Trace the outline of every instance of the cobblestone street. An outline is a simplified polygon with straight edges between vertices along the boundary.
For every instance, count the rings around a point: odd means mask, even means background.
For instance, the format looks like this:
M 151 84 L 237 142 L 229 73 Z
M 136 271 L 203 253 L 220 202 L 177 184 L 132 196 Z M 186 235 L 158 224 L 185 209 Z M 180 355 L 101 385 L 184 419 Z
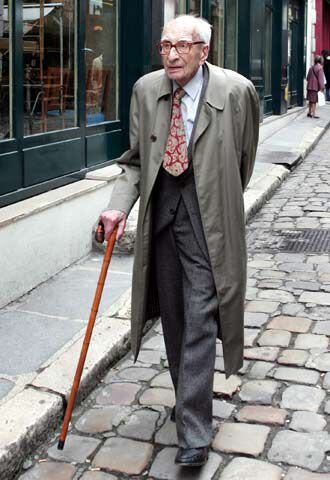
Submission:
M 247 234 L 249 261 L 245 324 L 245 364 L 240 374 L 225 381 L 221 343 L 217 347 L 214 383 L 214 437 L 208 463 L 201 469 L 181 469 L 175 466 L 176 440 L 175 424 L 168 418 L 175 401 L 167 366 L 164 343 L 159 321 L 146 337 L 138 361 L 134 366 L 130 353 L 111 369 L 95 391 L 75 410 L 70 431 L 63 451 L 57 451 L 58 433 L 24 464 L 25 471 L 19 476 L 19 480 L 78 480 L 151 479 L 212 480 L 330 480 L 330 437 L 328 433 L 330 408 L 330 353 L 328 348 L 330 333 L 330 132 L 328 131 L 315 149 L 289 177 L 248 225 Z

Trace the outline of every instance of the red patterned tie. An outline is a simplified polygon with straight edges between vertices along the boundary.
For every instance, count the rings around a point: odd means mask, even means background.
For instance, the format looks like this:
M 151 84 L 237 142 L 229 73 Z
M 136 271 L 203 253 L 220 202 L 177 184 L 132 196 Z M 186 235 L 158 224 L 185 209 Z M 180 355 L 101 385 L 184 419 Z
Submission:
M 183 88 L 179 88 L 175 90 L 173 97 L 172 110 L 170 129 L 165 151 L 163 162 L 163 166 L 165 170 L 174 176 L 178 176 L 184 172 L 188 167 L 188 154 L 185 131 L 180 105 L 182 97 L 186 94 Z

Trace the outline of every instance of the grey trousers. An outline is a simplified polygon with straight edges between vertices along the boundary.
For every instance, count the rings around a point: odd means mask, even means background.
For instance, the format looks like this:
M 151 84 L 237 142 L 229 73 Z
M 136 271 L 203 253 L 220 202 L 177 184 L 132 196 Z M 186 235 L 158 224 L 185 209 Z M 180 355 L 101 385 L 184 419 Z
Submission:
M 199 213 L 191 213 L 189 206 L 185 204 L 185 199 L 181 197 L 173 222 L 155 237 L 155 265 L 162 324 L 170 372 L 176 395 L 176 422 L 179 446 L 183 448 L 195 448 L 209 445 L 212 439 L 212 411 L 213 381 L 218 323 L 218 304 L 214 282 Z

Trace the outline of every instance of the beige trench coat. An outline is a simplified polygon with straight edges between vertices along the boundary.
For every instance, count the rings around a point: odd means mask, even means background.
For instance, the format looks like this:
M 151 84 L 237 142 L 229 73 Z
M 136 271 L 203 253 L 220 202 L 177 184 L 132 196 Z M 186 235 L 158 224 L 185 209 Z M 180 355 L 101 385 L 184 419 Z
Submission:
M 259 100 L 253 85 L 250 81 L 235 72 L 207 64 L 209 71 L 209 80 L 194 137 L 193 152 L 193 163 L 196 187 L 204 231 L 217 290 L 226 377 L 235 373 L 242 367 L 243 361 L 244 332 L 243 328 L 246 279 L 246 253 L 243 193 L 251 176 L 254 164 L 258 139 L 259 123 Z M 140 195 L 140 205 L 136 238 L 132 293 L 132 349 L 136 359 L 139 352 L 144 326 L 148 316 L 148 291 L 153 286 L 150 277 L 152 201 L 151 194 L 162 160 L 169 129 L 171 106 L 171 83 L 163 70 L 145 75 L 136 82 L 131 99 L 130 128 L 131 149 L 124 153 L 118 162 L 123 170 L 116 182 L 109 207 L 128 213 Z

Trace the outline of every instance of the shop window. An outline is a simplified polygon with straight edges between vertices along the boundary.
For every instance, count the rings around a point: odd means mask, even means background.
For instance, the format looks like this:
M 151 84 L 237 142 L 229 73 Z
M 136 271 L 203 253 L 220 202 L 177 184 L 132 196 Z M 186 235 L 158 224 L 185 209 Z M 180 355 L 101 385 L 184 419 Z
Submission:
M 23 12 L 24 90 L 24 135 L 30 135 L 69 128 L 76 125 L 75 74 L 75 17 L 74 0 L 67 0 L 55 3 L 31 0 L 24 0 Z
M 261 7 L 260 0 L 251 0 L 251 77 L 254 79 L 263 79 L 263 35 L 264 11 Z
M 224 0 L 211 0 L 211 23 L 213 27 L 212 32 L 210 51 L 210 61 L 214 64 L 223 67 L 224 65 L 224 26 L 225 4 Z
M 190 0 L 189 5 L 188 13 L 191 14 L 198 16 L 201 16 L 202 14 L 202 0 Z
M 272 62 L 272 26 L 273 14 L 271 5 L 266 7 L 265 16 L 265 61 L 264 68 L 265 90 L 265 96 L 268 96 L 272 94 L 272 78 L 271 74 Z
M 0 140 L 9 138 L 12 136 L 11 129 L 11 71 L 11 34 L 10 7 L 10 2 L 4 0 L 0 0 L 0 106 L 1 104 L 0 113 Z
M 226 68 L 233 70 L 237 70 L 237 0 L 226 0 L 225 19 L 226 17 L 225 26 L 225 64 Z
M 118 120 L 119 79 L 118 62 L 118 0 L 90 0 L 86 3 L 88 9 L 86 19 L 86 92 L 86 121 L 88 125 L 108 121 Z
M 165 24 L 170 20 L 174 18 L 178 15 L 183 14 L 186 12 L 185 3 L 186 5 L 186 0 L 165 0 L 164 3 L 164 24 Z

